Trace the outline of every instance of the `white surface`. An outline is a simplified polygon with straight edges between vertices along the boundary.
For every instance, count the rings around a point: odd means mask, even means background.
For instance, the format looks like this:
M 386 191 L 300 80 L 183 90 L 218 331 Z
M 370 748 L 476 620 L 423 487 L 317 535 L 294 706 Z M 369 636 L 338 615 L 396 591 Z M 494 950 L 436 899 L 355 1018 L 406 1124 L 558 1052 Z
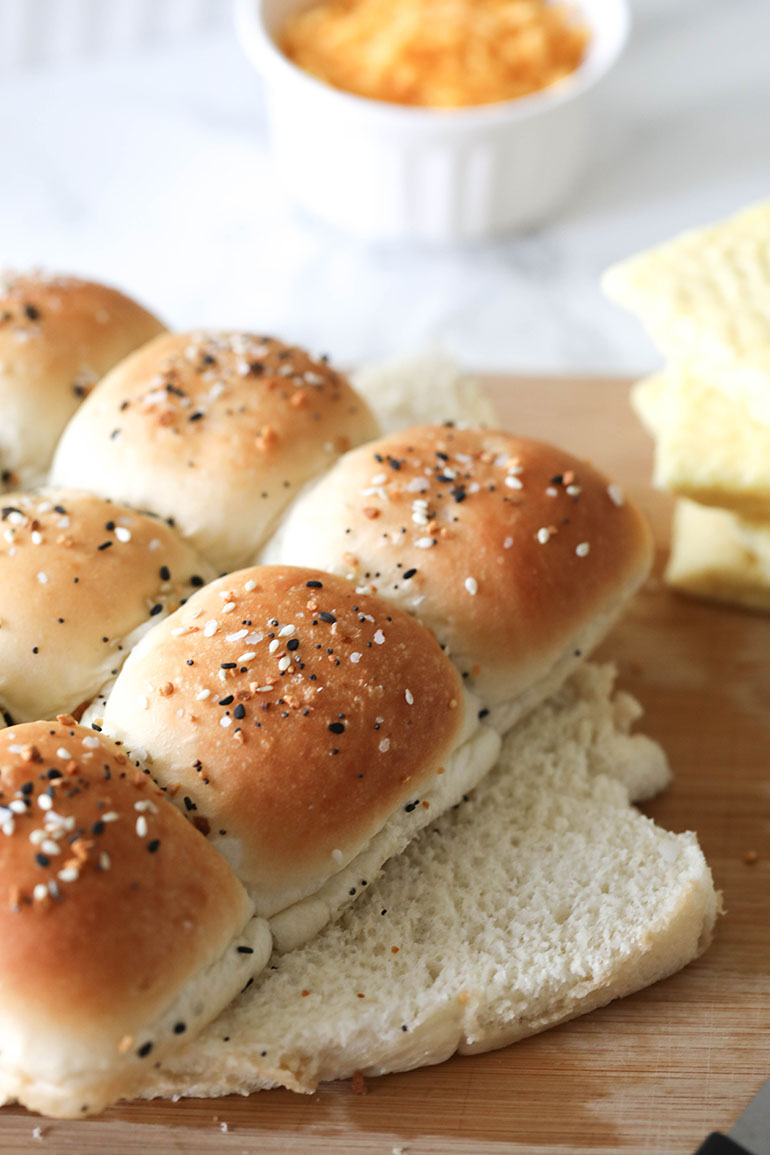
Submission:
M 363 99 L 321 83 L 290 63 L 275 43 L 287 18 L 307 7 L 307 0 L 236 0 L 236 12 L 240 41 L 264 82 L 268 125 L 277 173 L 292 202 L 327 224 L 369 241 L 448 243 L 492 238 L 510 230 L 549 221 L 569 199 L 585 166 L 594 90 L 620 57 L 628 33 L 628 0 L 581 0 L 581 13 L 590 33 L 588 50 L 579 68 L 561 83 L 516 101 L 454 110 L 417 109 Z
M 635 322 L 600 298 L 597 275 L 608 263 L 692 224 L 708 221 L 770 193 L 770 88 L 770 4 L 762 0 L 635 0 L 635 28 L 624 60 L 603 89 L 593 169 L 569 208 L 554 225 L 502 242 L 439 252 L 400 248 L 374 250 L 292 214 L 273 179 L 265 136 L 260 86 L 226 22 L 201 41 L 0 80 L 0 265 L 42 265 L 106 278 L 143 298 L 173 325 L 220 324 L 269 330 L 331 352 L 339 362 L 356 362 L 441 342 L 470 366 L 528 371 L 640 372 L 657 364 L 655 352 Z

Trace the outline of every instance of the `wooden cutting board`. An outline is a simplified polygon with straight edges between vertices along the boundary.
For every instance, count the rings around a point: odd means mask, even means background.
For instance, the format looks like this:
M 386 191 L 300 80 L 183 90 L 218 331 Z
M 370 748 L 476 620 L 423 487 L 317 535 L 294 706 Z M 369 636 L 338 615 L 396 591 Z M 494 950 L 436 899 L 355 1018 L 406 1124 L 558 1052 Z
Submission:
M 666 746 L 676 777 L 673 786 L 644 810 L 672 830 L 696 829 L 727 910 L 708 954 L 675 977 L 595 1013 L 493 1054 L 453 1059 L 440 1066 L 369 1081 L 366 1096 L 353 1095 L 350 1083 L 332 1084 L 308 1098 L 277 1091 L 241 1099 L 127 1104 L 110 1110 L 97 1120 L 48 1122 L 11 1107 L 0 1114 L 0 1150 L 37 1150 L 32 1128 L 40 1127 L 40 1150 L 95 1155 L 104 1152 L 339 1152 L 343 1155 L 499 1155 L 517 1153 L 688 1155 L 712 1129 L 727 1129 L 770 1073 L 770 619 L 674 597 L 654 579 L 600 651 L 618 662 L 621 685 L 638 697 L 645 709 L 644 729 Z M 658 576 L 668 537 L 669 499 L 650 490 L 651 447 L 628 407 L 627 384 L 610 381 L 495 378 L 488 386 L 508 429 L 560 443 L 614 475 L 648 512 L 659 544 Z

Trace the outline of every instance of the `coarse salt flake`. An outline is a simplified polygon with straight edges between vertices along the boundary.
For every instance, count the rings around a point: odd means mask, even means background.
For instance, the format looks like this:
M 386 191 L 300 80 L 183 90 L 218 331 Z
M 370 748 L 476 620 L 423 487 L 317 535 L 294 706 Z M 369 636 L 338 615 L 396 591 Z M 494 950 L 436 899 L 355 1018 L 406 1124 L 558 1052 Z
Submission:
M 373 640 L 375 644 L 380 645 L 384 644 L 385 639 L 385 635 L 381 629 L 377 629 L 373 636 Z
M 354 651 L 350 655 L 350 661 L 356 665 L 361 659 L 363 655 L 359 652 Z
M 115 532 L 115 536 L 118 541 L 122 543 L 128 543 L 131 539 L 131 534 L 130 530 L 122 526 L 116 526 Z
M 48 577 L 46 573 L 42 571 L 37 573 L 37 581 L 41 584 L 48 584 Z
M 220 719 L 220 725 L 225 728 L 230 726 L 232 723 L 232 718 L 228 715 L 223 715 Z

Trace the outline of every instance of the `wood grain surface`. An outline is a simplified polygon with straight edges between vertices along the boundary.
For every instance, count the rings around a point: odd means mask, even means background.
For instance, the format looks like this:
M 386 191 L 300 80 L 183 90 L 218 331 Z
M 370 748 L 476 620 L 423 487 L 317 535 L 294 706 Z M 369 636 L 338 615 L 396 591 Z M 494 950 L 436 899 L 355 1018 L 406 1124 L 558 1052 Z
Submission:
M 667 828 L 696 830 L 726 904 L 714 943 L 703 958 L 669 980 L 593 1014 L 493 1054 L 453 1059 L 438 1067 L 368 1081 L 367 1095 L 354 1095 L 348 1083 L 331 1084 L 308 1098 L 281 1091 L 218 1100 L 124 1104 L 91 1121 L 61 1122 L 40 1119 L 14 1107 L 0 1112 L 0 1148 L 4 1151 L 101 1152 L 339 1152 L 343 1155 L 498 1155 L 514 1153 L 688 1155 L 712 1129 L 727 1129 L 770 1073 L 770 619 L 675 597 L 654 578 L 600 652 L 617 660 L 621 685 L 636 695 L 645 708 L 644 729 L 665 745 L 676 775 L 673 786 L 644 810 Z M 562 444 L 614 475 L 648 512 L 659 544 L 658 576 L 667 543 L 670 501 L 650 489 L 651 448 L 628 407 L 627 386 L 620 381 L 493 379 L 488 384 L 507 428 Z M 750 850 L 759 856 L 754 864 L 745 861 Z

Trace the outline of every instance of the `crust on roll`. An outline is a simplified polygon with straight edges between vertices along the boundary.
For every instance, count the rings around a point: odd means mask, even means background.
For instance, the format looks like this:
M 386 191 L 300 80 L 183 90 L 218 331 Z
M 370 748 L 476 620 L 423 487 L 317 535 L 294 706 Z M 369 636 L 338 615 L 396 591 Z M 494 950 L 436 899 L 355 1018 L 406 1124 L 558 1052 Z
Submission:
M 38 493 L 5 494 L 0 516 L 0 701 L 7 724 L 76 711 L 116 674 L 140 631 L 159 618 L 177 609 L 191 592 L 215 575 L 207 563 L 166 523 L 86 493 L 49 488 Z
M 539 684 L 556 689 L 548 675 L 558 667 L 560 683 L 578 658 L 601 639 L 621 606 L 647 575 L 652 557 L 652 535 L 639 511 L 597 469 L 560 449 L 505 433 L 437 426 L 416 426 L 351 451 L 295 504 L 263 553 L 263 562 L 292 564 L 301 561 L 347 576 L 358 588 L 378 593 L 415 615 L 433 630 L 469 684 L 488 706 L 511 702 Z
M 249 562 L 281 512 L 302 485 L 328 468 L 341 453 L 377 434 L 377 426 L 368 408 L 341 374 L 299 349 L 268 337 L 211 331 L 188 334 L 166 334 L 126 360 L 100 383 L 65 431 L 56 453 L 52 474 L 55 483 L 79 487 L 174 519 L 177 527 L 222 573 Z
M 343 578 L 303 568 L 265 566 L 228 575 L 200 591 L 177 613 L 148 633 L 130 656 L 108 699 L 102 725 L 106 732 L 129 743 L 173 801 L 205 831 L 248 888 L 261 915 L 270 916 L 312 894 L 358 856 L 396 810 L 413 816 L 415 829 L 433 816 L 422 793 L 444 775 L 445 761 L 477 726 L 475 711 L 467 705 L 458 674 L 431 634 L 412 618 L 377 597 L 357 593 Z M 499 745 L 494 741 L 485 768 L 493 763 Z
M 271 939 L 265 923 L 252 917 L 252 906 L 240 883 L 221 858 L 166 800 L 160 790 L 109 740 L 65 719 L 12 727 L 0 736 L 0 1094 L 55 1116 L 76 1116 L 93 1112 L 123 1093 L 142 1065 L 155 1062 L 210 1021 L 268 960 Z
M 34 273 L 0 277 L 0 408 L 4 417 L 0 426 L 0 466 L 3 488 L 28 487 L 43 481 L 57 440 L 69 419 L 98 380 L 129 353 L 165 330 L 161 322 L 136 302 L 112 288 L 70 276 L 50 276 Z

